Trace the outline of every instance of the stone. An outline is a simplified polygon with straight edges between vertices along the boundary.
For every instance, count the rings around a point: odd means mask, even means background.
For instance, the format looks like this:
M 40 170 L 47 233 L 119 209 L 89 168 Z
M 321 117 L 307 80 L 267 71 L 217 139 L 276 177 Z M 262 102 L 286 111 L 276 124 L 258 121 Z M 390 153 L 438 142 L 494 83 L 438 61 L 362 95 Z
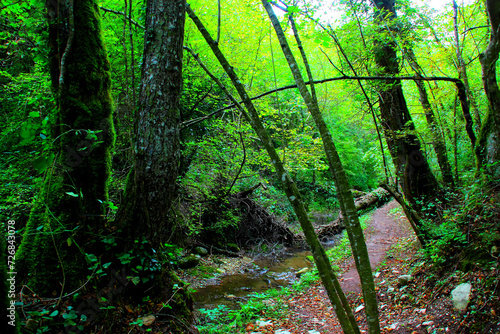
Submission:
M 272 325 L 272 321 L 270 319 L 269 321 L 257 320 L 256 325 L 259 327 L 265 327 L 270 326 Z
M 406 285 L 413 279 L 411 275 L 402 275 L 398 277 L 399 284 L 403 286 Z
M 209 254 L 208 250 L 206 248 L 202 247 L 195 247 L 193 250 L 193 254 L 199 255 L 201 256 L 205 256 Z
M 200 261 L 199 257 L 198 257 L 194 255 L 189 255 L 191 256 L 184 257 L 178 260 L 177 263 L 178 267 L 182 269 L 187 269 L 192 268 L 198 265 Z
M 463 283 L 459 285 L 452 291 L 452 298 L 453 304 L 455 309 L 462 311 L 466 310 L 470 299 L 471 285 L 470 283 Z

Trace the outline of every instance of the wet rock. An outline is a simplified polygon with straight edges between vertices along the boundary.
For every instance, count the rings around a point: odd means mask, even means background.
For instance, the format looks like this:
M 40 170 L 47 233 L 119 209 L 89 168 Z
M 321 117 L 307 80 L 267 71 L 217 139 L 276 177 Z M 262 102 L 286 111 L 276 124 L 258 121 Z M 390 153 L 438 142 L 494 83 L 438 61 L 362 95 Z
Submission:
M 413 279 L 411 275 L 402 275 L 398 277 L 399 284 L 402 286 L 404 286 L 406 285 Z
M 460 311 L 466 310 L 470 299 L 471 285 L 470 283 L 465 283 L 458 285 L 452 292 L 452 299 L 455 310 L 456 309 Z
M 177 264 L 179 268 L 183 269 L 187 269 L 192 268 L 198 265 L 200 261 L 199 257 L 198 257 L 194 255 L 189 255 L 191 256 L 184 257 L 178 260 Z
M 193 254 L 199 255 L 201 256 L 205 256 L 209 254 L 208 250 L 206 248 L 202 247 L 195 247 L 193 250 Z

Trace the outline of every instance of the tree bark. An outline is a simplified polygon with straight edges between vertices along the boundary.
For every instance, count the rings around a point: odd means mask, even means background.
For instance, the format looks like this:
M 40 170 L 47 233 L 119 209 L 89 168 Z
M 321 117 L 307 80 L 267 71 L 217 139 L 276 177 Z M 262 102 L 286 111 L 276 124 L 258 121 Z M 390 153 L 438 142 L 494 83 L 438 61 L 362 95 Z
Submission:
M 428 97 L 427 91 L 425 87 L 424 82 L 417 80 L 415 82 L 419 92 L 419 99 L 425 113 L 426 118 L 433 140 L 433 145 L 444 182 L 449 186 L 454 187 L 454 180 L 451 166 L 448 159 L 445 141 L 436 119 L 435 115 Z M 423 71 L 417 62 L 415 54 L 411 48 L 405 48 L 405 52 L 407 56 L 410 65 L 415 72 L 417 76 L 423 76 Z
M 417 200 L 423 197 L 434 195 L 439 187 L 437 181 L 430 168 L 428 162 L 422 152 L 420 142 L 404 96 L 400 79 L 386 81 L 383 85 L 379 85 L 378 89 L 380 96 L 380 110 L 387 143 L 405 196 L 410 203 L 415 206 Z M 374 56 L 381 74 L 394 76 L 399 74 L 399 64 L 397 56 L 395 42 L 380 39 L 375 42 Z M 384 28 L 391 29 L 391 21 L 397 16 L 394 8 L 395 0 L 384 0 L 375 2 L 376 19 Z
M 380 327 L 379 323 L 377 301 L 371 267 L 367 249 L 347 177 L 331 135 L 320 111 L 315 95 L 313 85 L 311 85 L 312 96 L 308 90 L 297 63 L 289 46 L 284 33 L 270 3 L 265 0 L 261 0 L 266 10 L 275 30 L 285 57 L 292 73 L 301 95 L 309 111 L 313 118 L 322 138 L 324 149 L 327 159 L 330 171 L 335 181 L 339 202 L 344 219 L 357 269 L 359 274 L 365 303 L 368 326 L 370 333 L 380 333 Z M 300 50 L 308 75 L 310 83 L 314 81 L 309 67 L 306 56 L 296 29 L 294 27 L 294 21 L 291 19 L 292 28 Z
M 470 89 L 468 78 L 467 69 L 466 64 L 462 56 L 462 49 L 460 45 L 459 35 L 458 30 L 458 8 L 457 4 L 455 0 L 453 0 L 453 13 L 454 27 L 453 25 L 454 33 L 455 46 L 457 61 L 457 67 L 459 74 L 459 78 L 463 81 L 464 85 L 465 93 L 473 108 L 474 112 L 473 117 L 474 115 L 476 131 L 481 124 L 481 118 L 479 110 L 475 101 L 475 98 Z M 476 140 L 474 132 L 474 123 L 472 117 L 470 113 L 464 113 L 464 116 L 466 123 L 467 132 L 471 141 L 473 148 Z
M 135 163 L 128 179 L 124 202 L 118 214 L 118 220 L 125 230 L 125 234 L 132 237 L 145 236 L 154 249 L 159 249 L 167 240 L 176 241 L 172 238 L 175 228 L 175 200 L 177 196 L 177 180 L 180 157 L 180 140 L 179 134 L 180 116 L 179 101 L 182 85 L 182 67 L 184 31 L 185 0 L 168 1 L 160 0 L 149 0 L 147 4 L 145 40 L 139 98 L 140 102 L 135 125 L 135 145 L 134 149 Z
M 478 164 L 478 170 L 484 168 L 486 172 L 496 180 L 500 179 L 500 90 L 497 82 L 496 73 L 496 64 L 499 57 L 500 47 L 500 2 L 492 0 L 486 0 L 486 6 L 491 26 L 490 37 L 490 41 L 485 51 L 480 54 L 480 60 L 482 68 L 482 76 L 483 84 L 489 104 L 489 110 L 483 122 L 478 142 L 476 146 L 476 153 Z
M 128 244 L 124 246 L 142 252 L 141 247 L 145 248 L 148 255 L 162 263 L 162 250 L 166 243 L 176 244 L 182 236 L 176 234 L 178 220 L 176 216 L 177 182 L 181 154 L 179 133 L 180 119 L 180 98 L 182 86 L 183 49 L 186 0 L 147 0 L 145 37 L 139 97 L 140 101 L 135 121 L 135 145 L 134 149 L 135 163 L 128 177 L 124 200 L 117 215 L 117 221 L 122 230 L 122 235 Z M 193 319 L 193 300 L 183 283 L 178 279 L 170 266 L 164 265 L 165 261 L 152 280 L 144 284 L 140 284 L 135 287 L 141 297 L 148 294 L 154 303 L 160 303 L 168 300 L 169 309 L 163 312 L 169 314 L 165 320 L 168 325 L 168 330 L 175 333 L 186 333 L 197 332 L 191 326 Z
M 114 133 L 112 115 L 110 68 L 102 35 L 99 11 L 95 0 L 78 0 L 63 2 L 47 1 L 49 39 L 49 61 L 52 86 L 57 97 L 58 110 L 51 135 L 54 139 L 53 153 L 54 161 L 48 171 L 41 191 L 35 200 L 21 245 L 17 255 L 20 277 L 25 277 L 30 274 L 30 286 L 41 294 L 56 292 L 62 294 L 63 290 L 77 287 L 88 272 L 87 267 L 80 264 L 86 261 L 83 246 L 104 228 L 105 208 L 102 203 L 108 200 L 107 188 L 111 163 L 110 151 L 114 143 Z
M 283 187 L 304 232 L 305 237 L 312 250 L 314 260 L 316 264 L 326 291 L 333 305 L 340 323 L 345 333 L 359 333 L 359 328 L 354 328 L 350 319 L 354 319 L 351 309 L 344 295 L 324 249 L 320 243 L 315 233 L 306 211 L 297 187 L 284 167 L 280 158 L 275 149 L 271 138 L 261 122 L 258 112 L 249 97 L 244 86 L 232 67 L 219 49 L 218 44 L 211 36 L 201 21 L 188 4 L 187 11 L 189 16 L 195 24 L 225 71 L 228 75 L 245 105 L 247 112 L 242 107 L 230 94 L 228 95 L 239 107 L 244 116 L 249 122 L 267 151 L 277 173 L 282 181 Z M 221 88 L 225 90 L 219 81 Z

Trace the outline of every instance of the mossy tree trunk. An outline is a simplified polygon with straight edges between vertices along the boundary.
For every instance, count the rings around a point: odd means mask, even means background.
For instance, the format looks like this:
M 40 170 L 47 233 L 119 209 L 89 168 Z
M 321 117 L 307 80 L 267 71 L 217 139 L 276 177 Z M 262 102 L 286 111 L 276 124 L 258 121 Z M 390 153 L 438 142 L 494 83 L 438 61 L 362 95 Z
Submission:
M 378 314 L 377 300 L 370 262 L 363 233 L 347 177 L 330 132 L 319 108 L 314 87 L 314 81 L 307 58 L 297 31 L 293 16 L 290 16 L 290 21 L 310 82 L 311 92 L 308 90 L 299 68 L 298 64 L 289 46 L 285 35 L 270 3 L 265 0 L 261 0 L 264 6 L 276 32 L 281 47 L 302 97 L 309 111 L 313 118 L 321 136 L 330 171 L 335 182 L 338 198 L 356 265 L 360 278 L 366 310 L 369 332 L 373 334 L 380 333 L 380 328 Z
M 177 220 L 176 215 L 177 181 L 181 156 L 179 131 L 180 125 L 180 98 L 182 86 L 182 70 L 185 12 L 186 0 L 147 0 L 145 38 L 139 97 L 139 105 L 135 120 L 134 157 L 134 166 L 128 177 L 125 192 L 125 198 L 120 208 L 116 219 L 126 243 L 125 247 L 130 249 L 146 241 L 147 249 L 142 248 L 153 257 L 159 257 L 159 261 L 163 262 L 161 256 L 165 243 L 176 244 L 178 238 L 175 234 Z M 162 312 L 170 314 L 165 321 L 170 331 L 177 333 L 187 333 L 191 331 L 193 301 L 183 284 L 176 276 L 171 268 L 163 263 L 160 270 L 149 283 L 138 285 L 135 289 L 139 297 L 150 296 L 155 303 L 168 302 L 169 309 Z
M 79 286 L 88 273 L 84 260 L 85 252 L 92 252 L 86 246 L 104 227 L 105 208 L 102 203 L 108 200 L 107 185 L 110 174 L 110 151 L 115 143 L 112 116 L 113 105 L 110 93 L 110 66 L 102 36 L 100 14 L 95 0 L 75 0 L 66 2 L 47 1 L 49 36 L 49 58 L 52 86 L 57 97 L 58 111 L 53 120 L 54 125 L 52 133 L 54 160 L 46 174 L 42 190 L 36 199 L 17 256 L 20 278 L 30 276 L 30 286 L 40 294 L 66 291 Z
M 480 54 L 480 60 L 482 68 L 482 76 L 483 84 L 489 104 L 489 109 L 482 125 L 479 138 L 476 147 L 476 154 L 479 168 L 484 168 L 488 174 L 497 180 L 500 179 L 500 90 L 497 82 L 496 73 L 496 66 L 500 50 L 500 2 L 493 0 L 487 0 L 486 5 L 491 27 L 490 41 L 485 51 Z
M 401 81 L 397 79 L 391 79 L 378 86 L 380 111 L 386 140 L 405 196 L 410 203 L 415 206 L 417 200 L 423 197 L 434 195 L 439 187 L 436 179 L 422 151 L 419 139 L 403 93 Z M 396 76 L 400 73 L 395 41 L 383 34 L 388 34 L 387 29 L 392 30 L 391 26 L 396 16 L 395 7 L 395 0 L 381 0 L 374 2 L 376 15 L 376 19 L 381 26 L 381 37 L 375 42 L 374 51 L 375 61 L 381 75 Z

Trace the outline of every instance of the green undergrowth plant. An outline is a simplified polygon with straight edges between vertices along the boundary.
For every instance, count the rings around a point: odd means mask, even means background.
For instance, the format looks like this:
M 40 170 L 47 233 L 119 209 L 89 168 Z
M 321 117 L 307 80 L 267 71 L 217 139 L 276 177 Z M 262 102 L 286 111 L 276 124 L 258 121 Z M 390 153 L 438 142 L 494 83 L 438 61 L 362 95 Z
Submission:
M 447 199 L 451 199 L 447 204 L 440 207 L 438 201 L 437 209 L 433 209 L 433 216 L 425 221 L 425 227 L 431 238 L 427 246 L 423 251 L 425 257 L 437 270 L 446 271 L 448 267 L 458 268 L 466 272 L 478 266 L 487 268 L 498 259 L 498 250 L 500 246 L 500 221 L 499 188 L 497 183 L 482 179 L 478 179 L 471 184 L 446 195 Z
M 285 309 L 284 305 L 280 298 L 282 292 L 273 289 L 265 293 L 256 293 L 249 295 L 249 299 L 244 303 L 240 303 L 240 308 L 236 310 L 231 309 L 225 305 L 219 305 L 213 309 L 200 309 L 201 316 L 198 320 L 198 328 L 201 333 L 213 334 L 234 333 L 236 328 L 241 327 L 251 322 L 264 316 L 276 318 L 281 316 Z
M 250 299 L 244 303 L 240 303 L 240 309 L 236 310 L 231 309 L 225 305 L 220 305 L 213 309 L 199 309 L 201 316 L 198 320 L 198 328 L 201 333 L 213 334 L 235 332 L 237 327 L 241 327 L 250 322 L 264 316 L 266 317 L 279 318 L 285 315 L 286 309 L 281 298 L 305 290 L 320 280 L 317 269 L 313 268 L 301 275 L 300 279 L 295 282 L 289 287 L 284 287 L 280 290 L 272 289 L 262 293 L 256 293 L 249 295 Z M 326 251 L 333 262 L 333 267 L 336 272 L 340 271 L 339 263 L 351 256 L 351 251 L 348 237 L 344 234 L 339 243 L 334 247 Z M 369 212 L 360 217 L 361 226 L 365 229 L 373 213 Z

